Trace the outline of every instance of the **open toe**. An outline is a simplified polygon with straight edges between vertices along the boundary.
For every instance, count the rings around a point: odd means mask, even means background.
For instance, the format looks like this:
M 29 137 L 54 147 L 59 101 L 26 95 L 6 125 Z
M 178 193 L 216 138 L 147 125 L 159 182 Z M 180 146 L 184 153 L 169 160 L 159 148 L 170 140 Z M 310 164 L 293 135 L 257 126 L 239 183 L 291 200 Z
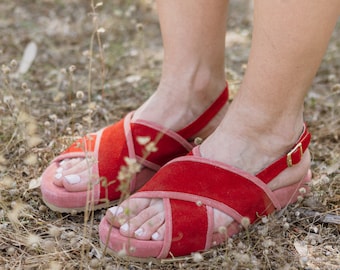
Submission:
M 167 162 L 177 157 L 186 155 L 193 148 L 192 137 L 206 126 L 224 106 L 228 99 L 228 86 L 222 93 L 202 115 L 180 131 L 175 132 L 155 123 L 143 120 L 132 121 L 133 112 L 129 113 L 124 119 L 95 133 L 89 134 L 73 143 L 69 148 L 56 158 L 52 162 L 42 175 L 41 189 L 43 201 L 53 210 L 60 212 L 84 211 L 90 203 L 95 209 L 105 207 L 121 198 L 121 182 L 126 188 L 125 192 L 132 193 L 146 182 Z M 88 160 L 88 169 L 84 174 L 74 173 L 65 176 L 63 170 L 70 169 L 63 166 L 62 161 L 76 158 Z
M 104 216 L 99 227 L 100 240 L 110 253 L 124 255 L 137 258 L 151 258 L 160 259 L 172 256 L 184 256 L 189 255 L 193 252 L 209 250 L 212 246 L 221 243 L 244 227 L 257 221 L 263 216 L 268 215 L 275 211 L 283 208 L 297 200 L 298 196 L 308 193 L 308 184 L 311 179 L 310 170 L 306 171 L 304 177 L 295 183 L 273 190 L 269 188 L 268 184 L 285 170 L 300 163 L 304 156 L 309 154 L 307 149 L 310 141 L 310 135 L 305 125 L 303 132 L 293 148 L 289 152 L 255 175 L 221 162 L 210 160 L 201 156 L 199 146 L 195 147 L 187 156 L 174 159 L 161 168 L 146 185 L 130 197 L 132 199 L 137 198 L 162 199 L 164 207 L 164 223 L 161 227 L 161 232 L 155 232 L 151 240 L 138 239 L 121 234 L 119 228 L 112 227 Z M 232 218 L 225 230 L 216 230 L 214 209 Z M 300 193 L 302 186 L 306 189 L 306 193 Z M 163 234 L 164 238 L 157 238 Z

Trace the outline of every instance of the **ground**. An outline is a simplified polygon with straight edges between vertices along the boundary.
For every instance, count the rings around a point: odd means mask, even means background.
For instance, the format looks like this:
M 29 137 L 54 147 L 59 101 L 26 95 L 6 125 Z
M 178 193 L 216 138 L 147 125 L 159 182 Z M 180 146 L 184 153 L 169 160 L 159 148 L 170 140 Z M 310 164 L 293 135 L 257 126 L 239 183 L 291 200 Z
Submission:
M 339 210 L 340 188 L 339 159 L 340 51 L 340 21 L 335 30 L 327 52 L 306 100 L 305 118 L 313 135 L 311 146 L 313 175 L 312 196 L 267 218 L 230 240 L 225 244 L 204 254 L 186 258 L 164 260 L 160 265 L 131 262 L 104 254 L 98 242 L 98 225 L 106 210 L 86 214 L 66 215 L 53 212 L 43 204 L 38 186 L 39 177 L 50 161 L 76 137 L 95 130 L 117 120 L 129 111 L 138 107 L 155 89 L 159 80 L 162 55 L 160 33 L 153 1 L 146 0 L 134 1 L 104 1 L 102 5 L 91 1 L 71 0 L 67 1 L 55 0 L 5 0 L 0 2 L 0 116 L 0 269 L 222 269 L 340 269 Z M 237 90 L 245 70 L 251 36 L 251 7 L 247 1 L 232 1 L 226 46 L 226 72 L 233 96 Z

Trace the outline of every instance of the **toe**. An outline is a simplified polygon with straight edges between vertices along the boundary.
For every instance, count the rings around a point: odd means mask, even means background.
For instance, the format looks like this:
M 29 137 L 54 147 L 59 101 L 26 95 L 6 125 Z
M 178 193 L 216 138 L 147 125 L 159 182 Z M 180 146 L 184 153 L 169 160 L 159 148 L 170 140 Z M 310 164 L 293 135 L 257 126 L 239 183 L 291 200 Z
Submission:
M 146 208 L 150 205 L 150 199 L 137 198 L 135 199 L 130 199 L 126 200 L 123 202 L 118 206 L 112 207 L 108 209 L 106 213 L 106 217 L 109 223 L 113 226 L 118 228 L 119 227 L 127 221 L 132 218 L 136 216 L 140 212 Z
M 94 175 L 88 171 L 81 171 L 80 173 L 76 174 L 77 173 L 71 174 L 64 174 L 63 181 L 63 185 L 66 190 L 72 192 L 77 192 L 86 191 L 92 188 L 89 183 L 94 183 L 97 179 L 98 181 L 98 176 Z
M 78 175 L 83 172 L 91 173 L 92 166 L 93 164 L 88 161 L 89 160 L 77 158 L 75 159 L 71 159 L 67 164 L 67 166 L 61 166 L 62 170 L 64 176 L 69 175 L 78 174 Z M 68 163 L 72 163 L 72 165 L 71 165 Z
M 61 187 L 63 186 L 63 168 L 61 167 L 57 167 L 54 172 L 54 174 L 53 183 L 58 186 Z
M 59 166 L 65 170 L 67 170 L 71 168 L 77 164 L 78 163 L 82 161 L 82 159 L 80 158 L 73 158 L 69 159 L 65 159 L 59 162 Z
M 165 224 L 163 223 L 158 229 L 157 231 L 156 231 L 152 234 L 151 239 L 155 241 L 160 241 L 164 240 L 165 228 Z
M 65 159 L 55 164 L 57 164 L 57 168 L 55 169 L 53 183 L 58 186 L 63 187 L 65 178 L 63 177 L 66 175 L 71 175 L 78 174 L 86 169 L 82 163 L 83 163 L 81 158 L 74 158 L 70 159 Z M 70 181 L 73 182 L 75 181 L 75 177 L 71 177 Z
M 163 225 L 164 221 L 164 212 L 160 212 L 148 220 L 142 225 L 134 232 L 134 237 L 141 240 L 150 240 L 155 233 L 159 233 L 158 239 L 159 238 L 163 238 L 164 232 L 163 235 L 160 235 L 159 228 Z
M 160 200 L 156 201 L 148 207 L 143 210 L 139 212 L 139 214 L 130 219 L 120 227 L 120 231 L 122 235 L 130 237 L 136 237 L 143 239 L 145 238 L 149 240 L 151 236 L 158 228 L 155 223 L 162 221 L 164 215 L 163 210 L 162 201 Z M 159 213 L 160 215 L 156 217 Z

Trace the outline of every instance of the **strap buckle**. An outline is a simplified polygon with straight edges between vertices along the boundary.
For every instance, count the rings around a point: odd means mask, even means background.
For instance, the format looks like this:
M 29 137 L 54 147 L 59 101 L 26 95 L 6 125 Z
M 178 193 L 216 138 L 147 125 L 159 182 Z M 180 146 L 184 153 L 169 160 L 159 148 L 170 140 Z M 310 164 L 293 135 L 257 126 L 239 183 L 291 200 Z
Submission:
M 294 165 L 293 162 L 292 156 L 299 148 L 300 155 L 300 159 L 301 159 L 303 155 L 303 151 L 302 144 L 301 142 L 297 144 L 287 155 L 287 165 L 288 167 L 292 167 Z

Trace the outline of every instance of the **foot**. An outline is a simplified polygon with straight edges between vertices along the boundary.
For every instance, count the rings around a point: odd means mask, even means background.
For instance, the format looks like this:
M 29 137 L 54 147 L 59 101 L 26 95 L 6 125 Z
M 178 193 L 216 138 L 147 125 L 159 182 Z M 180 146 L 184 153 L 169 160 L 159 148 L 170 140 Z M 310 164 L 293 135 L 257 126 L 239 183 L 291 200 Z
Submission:
M 296 142 L 302 131 L 303 124 L 302 119 L 294 126 L 292 125 L 290 129 L 284 128 L 279 124 L 272 123 L 271 127 L 267 125 L 256 127 L 251 125 L 260 121 L 251 121 L 252 115 L 246 115 L 229 113 L 231 109 L 219 127 L 200 147 L 200 151 L 203 157 L 234 166 L 255 175 L 274 161 L 289 151 Z M 163 204 L 161 199 L 149 199 L 133 198 L 125 201 L 119 206 L 110 208 L 106 214 L 107 220 L 114 226 L 120 229 L 120 233 L 124 236 L 130 237 L 142 240 L 163 240 L 165 229 L 165 218 Z M 304 154 L 301 162 L 298 164 L 285 170 L 273 179 L 268 185 L 271 190 L 275 190 L 298 182 L 307 174 L 310 166 L 310 155 L 308 149 Z M 223 213 L 218 210 L 214 209 L 214 231 L 219 232 L 222 228 L 227 228 L 234 221 L 231 217 Z M 243 126 L 238 123 L 245 123 Z M 292 131 L 288 133 L 287 130 Z
M 134 114 L 132 121 L 141 119 L 156 123 L 175 131 L 184 127 L 194 120 L 210 105 L 214 102 L 225 86 L 225 82 L 221 79 L 221 83 L 211 85 L 207 84 L 204 88 L 193 91 L 186 91 L 193 88 L 188 86 L 177 89 L 170 88 L 167 84 L 161 84 L 155 94 L 150 97 Z M 93 179 L 99 179 L 89 171 L 90 166 L 93 161 L 88 159 L 81 158 L 65 159 L 60 162 L 58 167 L 54 176 L 54 184 L 63 187 L 68 191 L 86 191 L 88 188 L 88 183 Z M 206 127 L 194 136 L 205 138 L 217 127 L 224 115 L 227 108 L 225 106 Z

